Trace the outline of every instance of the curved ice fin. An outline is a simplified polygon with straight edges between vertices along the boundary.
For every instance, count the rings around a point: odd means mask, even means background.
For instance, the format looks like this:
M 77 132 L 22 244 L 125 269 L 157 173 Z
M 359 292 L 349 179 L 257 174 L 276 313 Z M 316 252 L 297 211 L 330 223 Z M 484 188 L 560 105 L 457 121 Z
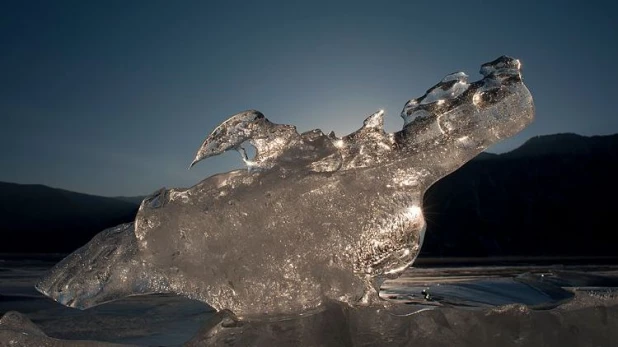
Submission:
M 233 149 L 239 152 L 243 161 L 247 166 L 249 170 L 261 168 L 268 168 L 274 166 L 283 153 L 293 147 L 301 138 L 294 126 L 288 125 L 271 123 L 261 112 L 254 110 L 248 110 L 234 115 L 221 124 L 208 136 L 199 149 L 194 160 L 189 168 L 206 158 L 220 154 L 228 150 Z M 255 158 L 249 158 L 243 146 L 247 142 L 255 147 Z
M 206 158 L 220 154 L 230 149 L 236 149 L 244 142 L 248 140 L 258 132 L 261 126 L 265 126 L 269 122 L 262 113 L 256 110 L 248 110 L 233 115 L 217 127 L 213 131 L 204 141 L 198 150 L 195 158 L 189 167 L 189 169 L 198 162 Z

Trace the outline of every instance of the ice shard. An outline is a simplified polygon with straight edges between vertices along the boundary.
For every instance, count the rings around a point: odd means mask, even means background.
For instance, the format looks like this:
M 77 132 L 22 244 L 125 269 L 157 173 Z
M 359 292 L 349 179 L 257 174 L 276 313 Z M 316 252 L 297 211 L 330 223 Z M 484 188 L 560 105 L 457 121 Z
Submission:
M 287 315 L 318 310 L 331 300 L 351 305 L 368 304 L 379 300 L 377 290 L 384 279 L 397 276 L 414 261 L 422 245 L 425 225 L 422 209 L 423 194 L 434 182 L 455 170 L 489 146 L 522 130 L 534 117 L 533 99 L 521 79 L 519 61 L 509 57 L 501 57 L 482 66 L 483 79 L 469 84 L 464 73 L 450 74 L 420 98 L 410 100 L 403 109 L 404 127 L 399 132 L 387 133 L 382 127 L 384 111 L 370 115 L 358 131 L 342 137 L 316 130 L 299 134 L 293 126 L 271 123 L 261 112 L 250 110 L 236 114 L 216 128 L 204 141 L 191 166 L 206 158 L 233 149 L 240 151 L 250 170 L 238 170 L 212 176 L 188 189 L 162 189 L 142 202 L 135 223 L 107 230 L 53 268 L 36 286 L 40 291 L 65 305 L 85 308 L 126 295 L 156 292 L 172 292 L 205 302 L 218 310 L 229 310 L 239 318 Z M 255 158 L 249 158 L 242 147 L 249 144 L 256 148 Z

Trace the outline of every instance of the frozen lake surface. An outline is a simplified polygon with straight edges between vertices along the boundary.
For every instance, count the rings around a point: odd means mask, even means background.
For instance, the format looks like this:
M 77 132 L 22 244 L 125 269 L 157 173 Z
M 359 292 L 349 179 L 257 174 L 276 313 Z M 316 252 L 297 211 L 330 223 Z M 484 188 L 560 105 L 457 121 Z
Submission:
M 181 345 L 192 339 L 198 345 L 204 343 L 239 345 L 254 341 L 264 344 L 299 345 L 303 341 L 297 341 L 299 328 L 312 329 L 319 334 L 325 328 L 315 322 L 347 321 L 323 339 L 312 338 L 312 343 L 327 344 L 442 345 L 491 345 L 497 343 L 509 345 L 537 345 L 610 346 L 618 340 L 615 328 L 618 324 L 618 267 L 615 260 L 596 260 L 594 265 L 582 259 L 529 260 L 481 262 L 469 260 L 444 262 L 439 260 L 419 259 L 416 267 L 408 270 L 399 279 L 387 281 L 382 287 L 381 297 L 394 303 L 388 310 L 376 312 L 369 309 L 324 311 L 315 314 L 313 318 L 299 318 L 301 325 L 293 320 L 274 324 L 283 329 L 279 337 L 268 323 L 251 323 L 243 327 L 229 327 L 218 339 L 212 340 L 197 332 L 214 318 L 214 311 L 203 303 L 171 295 L 135 296 L 82 311 L 65 307 L 41 295 L 33 287 L 37 279 L 60 259 L 59 255 L 31 256 L 0 255 L 0 316 L 9 311 L 17 311 L 25 315 L 50 337 L 69 340 L 89 340 L 153 346 L 172 346 Z M 346 337 L 342 340 L 335 336 L 344 330 Z

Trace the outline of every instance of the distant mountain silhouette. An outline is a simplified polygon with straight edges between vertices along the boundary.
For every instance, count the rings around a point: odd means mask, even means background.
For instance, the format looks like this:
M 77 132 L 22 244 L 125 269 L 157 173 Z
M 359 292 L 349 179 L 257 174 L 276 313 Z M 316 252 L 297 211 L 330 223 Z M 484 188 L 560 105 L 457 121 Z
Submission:
M 475 159 L 431 187 L 424 198 L 424 210 L 428 225 L 421 256 L 493 256 L 516 255 L 558 256 L 616 256 L 618 236 L 615 219 L 618 212 L 618 187 L 616 183 L 618 163 L 618 135 L 585 137 L 573 134 L 559 134 L 532 138 L 520 147 L 508 153 Z
M 116 197 L 112 197 L 115 199 L 131 203 L 136 205 L 140 205 L 143 200 L 146 196 L 133 196 L 135 197 L 127 196 L 118 196 Z
M 93 235 L 106 228 L 122 223 L 133 220 L 139 206 L 137 203 L 110 198 L 77 193 L 48 187 L 43 185 L 29 185 L 0 182 L 0 233 L 1 237 L 0 252 L 69 252 L 84 244 L 91 239 Z
M 618 240 L 615 218 L 618 214 L 618 186 L 616 182 L 618 163 L 618 135 L 585 137 L 573 134 L 559 134 L 534 137 L 515 150 L 501 155 L 483 153 L 455 172 L 436 183 L 426 194 L 424 212 L 428 225 L 421 256 L 466 257 L 503 256 L 616 256 Z M 70 252 L 83 245 L 102 229 L 133 220 L 142 197 L 107 198 L 76 193 L 44 186 L 0 183 L 0 252 Z
M 618 154 L 616 150 L 618 147 L 618 134 L 606 136 L 597 136 L 587 137 L 570 133 L 561 134 L 538 136 L 531 138 L 518 148 L 512 151 L 502 155 L 512 159 L 518 157 L 535 157 L 551 155 L 599 155 L 603 154 L 615 159 Z

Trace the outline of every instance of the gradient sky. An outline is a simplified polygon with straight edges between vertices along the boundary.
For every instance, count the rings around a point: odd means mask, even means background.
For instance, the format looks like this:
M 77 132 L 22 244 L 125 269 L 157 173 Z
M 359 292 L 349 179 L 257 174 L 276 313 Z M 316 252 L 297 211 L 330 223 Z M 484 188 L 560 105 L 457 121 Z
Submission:
M 507 152 L 534 135 L 568 132 L 590 135 L 617 133 L 618 61 L 618 6 L 608 1 L 565 1 L 542 4 L 537 1 L 267 1 L 14 1 L 3 1 L 0 7 L 0 181 L 34 183 L 105 196 L 148 194 L 161 187 L 187 187 L 214 173 L 242 166 L 236 152 L 203 161 L 190 171 L 186 169 L 206 134 L 230 115 L 249 108 L 258 109 L 274 122 L 293 124 L 301 131 L 319 128 L 342 135 L 359 128 L 365 116 L 382 107 L 387 111 L 386 130 L 395 132 L 403 124 L 398 115 L 407 99 L 420 96 L 449 72 L 464 71 L 477 81 L 479 65 L 505 54 L 522 60 L 524 78 L 535 99 L 537 120 L 517 138 L 489 148 L 490 152 Z

